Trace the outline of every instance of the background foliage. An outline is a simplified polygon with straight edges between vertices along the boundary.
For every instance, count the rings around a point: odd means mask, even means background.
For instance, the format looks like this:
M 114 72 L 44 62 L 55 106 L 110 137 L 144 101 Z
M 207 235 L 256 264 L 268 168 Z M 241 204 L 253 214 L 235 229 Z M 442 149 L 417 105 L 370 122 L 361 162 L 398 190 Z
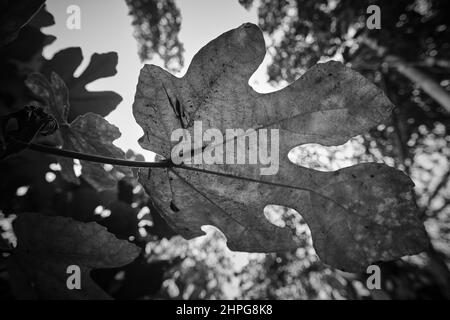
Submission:
M 56 157 L 25 151 L 0 162 L 0 198 L 1 222 L 4 238 L 14 240 L 10 223 L 12 218 L 32 212 L 38 212 L 47 216 L 66 216 L 81 222 L 97 222 L 120 239 L 130 239 L 144 251 L 134 262 L 122 267 L 94 270 L 91 275 L 101 288 L 115 298 L 129 299 L 140 298 L 221 298 L 228 297 L 270 299 L 309 299 L 450 298 L 449 247 L 450 197 L 450 155 L 449 112 L 421 89 L 420 85 L 401 74 L 387 57 L 395 56 L 426 74 L 446 90 L 450 91 L 450 29 L 447 14 L 450 8 L 448 1 L 334 1 L 240 0 L 244 7 L 256 6 L 259 14 L 259 26 L 272 41 L 269 77 L 275 86 L 281 86 L 297 78 L 317 62 L 333 59 L 341 60 L 370 79 L 383 89 L 396 106 L 389 125 L 380 126 L 340 147 L 326 148 L 318 146 L 300 147 L 291 152 L 291 160 L 320 170 L 331 170 L 357 163 L 370 161 L 383 162 L 405 171 L 414 179 L 416 200 L 433 246 L 426 254 L 382 264 L 383 289 L 372 291 L 365 289 L 365 274 L 349 274 L 328 268 L 317 259 L 312 248 L 308 229 L 299 217 L 283 207 L 272 206 L 269 213 L 294 230 L 304 246 L 288 253 L 246 256 L 247 263 L 237 267 L 233 255 L 227 254 L 224 237 L 215 231 L 209 233 L 206 240 L 188 242 L 177 236 L 163 220 L 132 176 L 117 176 L 117 188 L 110 190 L 98 190 L 81 174 L 77 182 L 64 179 L 61 165 Z M 26 88 L 25 81 L 30 72 L 39 72 L 49 77 L 52 70 L 60 75 L 70 91 L 70 121 L 89 111 L 104 116 L 114 110 L 121 98 L 114 92 L 89 92 L 84 88 L 86 84 L 100 78 L 114 75 L 117 58 L 113 53 L 94 55 L 87 70 L 77 79 L 72 74 L 83 58 L 80 48 L 66 48 L 48 62 L 42 55 L 43 48 L 55 39 L 39 30 L 54 23 L 53 17 L 43 8 L 21 30 L 16 39 L 0 49 L 0 116 L 16 111 L 38 98 Z M 178 33 L 182 25 L 180 13 L 173 1 L 126 0 L 133 17 L 142 60 L 159 54 L 168 68 L 176 70 L 182 65 L 182 45 L 178 39 Z M 17 298 L 18 294 L 12 290 L 10 273 L 6 271 L 6 253 L 0 259 L 0 297 Z M 381 31 L 365 29 L 366 9 L 369 4 L 378 4 L 382 11 Z M 130 150 L 125 157 L 133 160 L 142 158 Z

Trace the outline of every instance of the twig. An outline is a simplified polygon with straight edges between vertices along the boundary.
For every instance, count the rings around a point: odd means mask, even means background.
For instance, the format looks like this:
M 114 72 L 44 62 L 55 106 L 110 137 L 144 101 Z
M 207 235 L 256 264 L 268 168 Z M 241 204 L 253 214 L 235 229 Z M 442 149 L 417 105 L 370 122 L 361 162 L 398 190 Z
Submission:
M 65 157 L 100 163 L 107 164 L 143 168 L 177 168 L 186 170 L 199 172 L 230 178 L 242 180 L 257 183 L 267 184 L 279 187 L 287 187 L 305 191 L 309 191 L 335 203 L 337 205 L 346 210 L 344 206 L 332 199 L 311 189 L 307 188 L 288 186 L 283 184 L 249 178 L 205 169 L 187 166 L 182 164 L 178 165 L 174 164 L 170 159 L 158 162 L 152 162 L 134 161 L 112 158 L 66 150 L 47 146 L 33 143 L 28 143 L 17 141 L 32 150 L 49 154 Z
M 434 209 L 431 213 L 433 217 L 434 215 L 435 217 L 439 215 L 446 207 L 450 205 L 450 199 L 446 199 L 443 205 L 439 208 L 435 210 Z
M 439 193 L 442 188 L 446 186 L 450 177 L 450 168 L 443 176 L 441 180 L 438 184 L 433 192 L 429 197 L 427 207 L 430 207 L 432 202 L 434 199 Z
M 167 168 L 172 166 L 172 162 L 169 160 L 167 160 L 156 162 L 133 161 L 107 157 L 89 154 L 86 154 L 68 150 L 61 149 L 33 143 L 24 143 L 29 149 L 40 152 L 65 157 L 88 161 L 99 163 L 115 165 L 131 167 L 150 168 Z

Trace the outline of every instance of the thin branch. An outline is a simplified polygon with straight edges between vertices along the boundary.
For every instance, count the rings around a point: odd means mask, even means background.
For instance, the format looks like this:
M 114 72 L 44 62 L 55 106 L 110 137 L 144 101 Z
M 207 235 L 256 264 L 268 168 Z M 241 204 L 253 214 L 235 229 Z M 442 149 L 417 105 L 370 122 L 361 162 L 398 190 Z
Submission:
M 156 162 L 133 161 L 94 155 L 90 154 L 86 154 L 68 150 L 61 149 L 33 143 L 23 143 L 30 149 L 36 151 L 44 153 L 51 154 L 64 157 L 71 158 L 88 161 L 99 163 L 115 165 L 131 167 L 146 168 L 167 168 L 172 166 L 172 162 L 168 160 Z
M 445 209 L 449 206 L 450 206 L 450 199 L 446 199 L 443 205 L 439 208 L 435 210 L 431 211 L 431 215 L 435 217 L 437 216 Z
M 388 66 L 394 69 L 414 83 L 438 103 L 448 112 L 450 112 L 450 94 L 436 81 L 432 78 L 400 57 L 389 53 L 387 48 L 380 45 L 375 41 L 367 37 L 360 37 L 359 39 L 369 48 L 371 49 L 386 62 Z
M 438 184 L 433 192 L 429 197 L 427 207 L 430 207 L 433 200 L 434 200 L 441 190 L 441 189 L 445 187 L 450 177 L 450 168 L 442 177 L 441 181 Z
M 76 152 L 32 143 L 28 143 L 20 142 L 32 150 L 64 157 L 72 158 L 94 162 L 106 164 L 118 165 L 131 167 L 148 168 L 175 168 L 193 171 L 235 179 L 256 183 L 260 183 L 274 186 L 294 189 L 308 191 L 334 203 L 338 206 L 345 210 L 349 210 L 347 208 L 333 199 L 310 188 L 291 186 L 283 184 L 266 181 L 219 172 L 194 167 L 190 167 L 182 164 L 179 165 L 175 164 L 169 159 L 159 162 L 148 162 L 132 161 L 106 157 Z

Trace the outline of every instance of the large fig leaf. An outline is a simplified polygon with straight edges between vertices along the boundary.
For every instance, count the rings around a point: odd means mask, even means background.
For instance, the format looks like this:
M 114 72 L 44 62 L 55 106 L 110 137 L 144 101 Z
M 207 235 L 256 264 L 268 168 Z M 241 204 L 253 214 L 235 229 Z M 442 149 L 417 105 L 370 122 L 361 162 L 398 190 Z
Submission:
M 17 247 L 13 250 L 13 254 L 8 259 L 8 270 L 12 277 L 13 292 L 20 298 L 30 299 L 34 298 L 49 299 L 109 299 L 108 295 L 90 279 L 90 270 L 100 268 L 110 268 L 119 267 L 130 263 L 138 256 L 140 249 L 127 241 L 117 239 L 103 227 L 94 222 L 84 223 L 63 217 L 51 217 L 33 213 L 23 213 L 14 221 L 13 226 L 17 239 Z M 71 264 L 79 267 L 81 271 L 81 288 L 69 290 L 66 283 L 69 276 L 67 269 Z
M 116 93 L 111 91 L 100 91 L 94 92 L 86 90 L 86 85 L 101 78 L 110 77 L 116 74 L 116 68 L 118 61 L 118 53 L 112 52 L 101 54 L 94 53 L 91 58 L 87 67 L 79 77 L 74 76 L 75 71 L 83 61 L 82 49 L 78 47 L 72 47 L 57 52 L 51 60 L 45 62 L 42 68 L 41 72 L 48 77 L 54 72 L 61 76 L 69 89 L 70 95 L 69 101 L 71 106 L 68 116 L 69 121 L 73 120 L 78 116 L 90 112 L 96 113 L 102 116 L 108 115 L 122 101 L 122 97 Z
M 57 144 L 68 150 L 76 151 L 87 154 L 99 155 L 114 158 L 125 158 L 124 152 L 113 144 L 113 141 L 119 138 L 121 134 L 118 128 L 110 123 L 98 114 L 90 113 L 79 116 L 69 124 L 68 119 L 70 111 L 69 94 L 64 82 L 56 73 L 52 73 L 50 82 L 41 74 L 31 74 L 26 81 L 28 87 L 40 101 L 54 116 L 60 125 L 60 129 L 55 137 Z M 116 169 L 126 175 L 133 175 L 130 169 L 121 167 L 117 167 L 107 172 L 102 164 L 85 161 L 81 161 L 83 178 L 98 190 L 108 189 L 116 186 L 117 176 Z M 74 171 L 73 164 L 73 160 L 69 158 L 60 158 L 59 161 L 62 168 L 61 173 L 66 180 L 78 184 L 79 180 Z
M 225 33 L 209 43 L 196 54 L 187 72 L 181 79 L 156 66 L 146 65 L 141 71 L 133 108 L 135 118 L 146 134 L 139 140 L 143 147 L 169 158 L 175 142 L 170 141 L 171 133 L 178 128 L 185 128 L 193 135 L 193 121 L 202 121 L 203 130 L 217 127 L 223 134 L 226 129 L 280 129 L 280 168 L 276 175 L 260 175 L 261 165 L 188 165 L 192 168 L 211 171 L 193 171 L 178 167 L 141 171 L 140 180 L 167 221 L 184 237 L 189 238 L 202 235 L 201 225 L 214 225 L 226 235 L 231 250 L 258 252 L 269 252 L 290 250 L 298 246 L 291 231 L 271 224 L 264 216 L 263 209 L 270 204 L 287 206 L 299 212 L 310 227 L 316 252 L 325 263 L 346 271 L 359 271 L 370 263 L 422 252 L 427 245 L 427 238 L 423 227 L 416 215 L 416 208 L 411 196 L 412 182 L 404 173 L 382 164 L 361 164 L 333 172 L 319 172 L 290 163 L 287 154 L 292 148 L 305 143 L 317 143 L 328 146 L 342 144 L 352 137 L 365 132 L 387 119 L 393 107 L 382 91 L 359 74 L 337 62 L 330 62 L 314 66 L 299 79 L 282 90 L 267 94 L 256 93 L 248 84 L 248 80 L 263 60 L 266 51 L 262 33 L 254 24 L 245 24 L 240 27 Z

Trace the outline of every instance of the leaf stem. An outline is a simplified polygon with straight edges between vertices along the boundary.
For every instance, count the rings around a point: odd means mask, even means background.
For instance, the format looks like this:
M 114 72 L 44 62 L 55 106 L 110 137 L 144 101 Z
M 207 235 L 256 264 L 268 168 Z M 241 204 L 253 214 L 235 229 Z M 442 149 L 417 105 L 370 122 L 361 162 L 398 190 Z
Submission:
M 312 192 L 321 196 L 338 204 L 338 203 L 324 195 L 318 193 L 314 190 L 308 188 L 287 186 L 287 185 L 245 177 L 199 168 L 187 166 L 183 164 L 175 164 L 169 159 L 158 162 L 152 162 L 134 161 L 112 158 L 66 150 L 33 143 L 28 143 L 20 142 L 27 145 L 29 149 L 59 156 L 72 158 L 105 164 L 118 165 L 130 167 L 147 168 L 168 168 L 175 169 L 175 168 L 199 172 L 235 179 L 256 183 L 261 183 L 271 185 L 277 187 L 285 187 Z M 345 207 L 341 206 L 342 208 L 346 209 Z
M 172 162 L 170 160 L 166 160 L 158 162 L 153 162 L 135 161 L 113 158 L 89 154 L 81 153 L 73 151 L 56 148 L 39 144 L 31 143 L 26 143 L 22 142 L 30 149 L 36 151 L 44 153 L 51 154 L 64 157 L 71 158 L 88 161 L 99 163 L 115 165 L 131 167 L 146 168 L 167 168 L 172 166 Z
M 347 211 L 347 208 L 328 196 L 321 194 L 314 190 L 309 188 L 288 186 L 280 183 L 276 183 L 268 181 L 264 181 L 246 177 L 238 176 L 231 174 L 213 171 L 201 168 L 191 167 L 181 164 L 179 165 L 175 164 L 169 159 L 158 162 L 133 161 L 81 153 L 33 143 L 27 143 L 16 140 L 16 141 L 25 145 L 30 149 L 36 151 L 55 155 L 65 157 L 88 161 L 106 164 L 116 165 L 141 168 L 168 168 L 172 170 L 175 168 L 215 175 L 230 178 L 251 182 L 271 185 L 277 187 L 286 187 L 311 192 L 333 202 Z

